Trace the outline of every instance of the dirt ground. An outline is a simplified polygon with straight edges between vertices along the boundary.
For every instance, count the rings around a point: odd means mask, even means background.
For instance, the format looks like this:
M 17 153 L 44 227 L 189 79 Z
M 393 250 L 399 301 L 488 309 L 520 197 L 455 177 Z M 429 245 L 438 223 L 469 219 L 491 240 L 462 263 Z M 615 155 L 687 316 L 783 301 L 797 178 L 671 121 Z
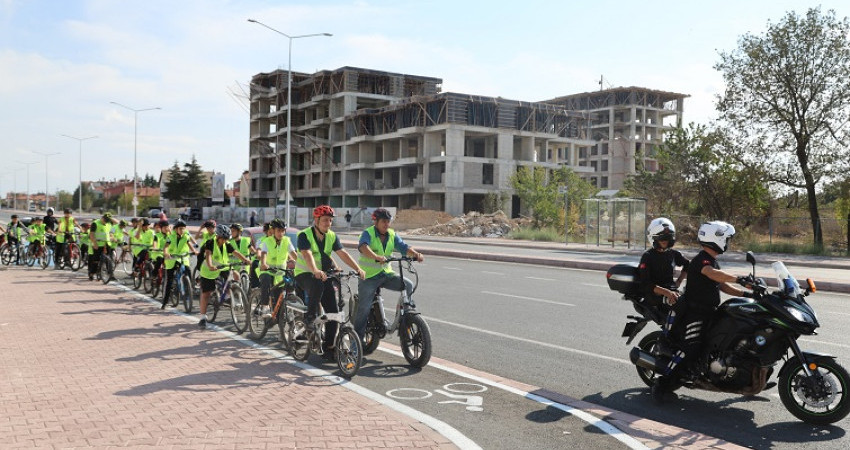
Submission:
M 407 209 L 398 211 L 392 223 L 392 227 L 397 230 L 407 230 L 428 227 L 435 225 L 443 224 L 451 221 L 454 217 L 442 211 L 437 211 L 421 209 Z

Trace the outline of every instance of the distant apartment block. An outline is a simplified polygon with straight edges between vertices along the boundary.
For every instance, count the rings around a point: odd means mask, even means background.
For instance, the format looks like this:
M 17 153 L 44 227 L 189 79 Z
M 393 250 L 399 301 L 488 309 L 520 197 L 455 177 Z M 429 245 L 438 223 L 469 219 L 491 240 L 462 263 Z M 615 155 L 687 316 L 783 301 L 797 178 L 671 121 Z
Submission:
M 551 170 L 566 165 L 602 188 L 621 186 L 625 176 L 635 171 L 635 157 L 658 143 L 669 115 L 681 115 L 681 94 L 675 107 L 652 96 L 657 92 L 633 87 L 625 97 L 611 89 L 608 100 L 587 94 L 559 98 L 545 102 L 528 102 L 464 94 L 441 92 L 442 79 L 349 67 L 309 74 L 293 72 L 291 203 L 307 207 L 325 203 L 344 208 L 387 206 L 402 208 L 420 207 L 445 211 L 454 215 L 479 208 L 486 194 L 503 192 L 512 197 L 506 212 L 516 216 L 523 208 L 510 185 L 510 177 L 520 166 L 540 166 Z M 249 185 L 251 205 L 267 207 L 285 199 L 287 116 L 287 71 L 280 70 L 253 76 L 251 86 L 250 153 Z M 644 165 L 654 161 L 648 153 Z

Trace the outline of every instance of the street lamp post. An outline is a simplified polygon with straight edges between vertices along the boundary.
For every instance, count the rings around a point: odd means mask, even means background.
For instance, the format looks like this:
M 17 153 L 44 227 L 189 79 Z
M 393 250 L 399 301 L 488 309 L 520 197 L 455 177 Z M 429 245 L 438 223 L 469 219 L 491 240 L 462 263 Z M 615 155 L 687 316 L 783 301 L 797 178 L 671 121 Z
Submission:
M 27 193 L 26 210 L 29 211 L 30 199 L 30 191 L 29 176 L 30 170 L 29 172 L 29 167 L 34 164 L 36 164 L 39 162 L 24 162 L 18 161 L 18 163 L 26 166 L 27 168 Z
M 133 216 L 136 217 L 137 213 L 138 200 L 137 193 L 137 177 L 138 179 L 137 170 L 137 121 L 138 113 L 141 112 L 155 110 L 160 110 L 163 108 L 158 107 L 139 109 L 135 109 L 117 102 L 111 101 L 111 103 L 134 112 L 134 167 L 133 190 L 134 195 L 132 203 L 133 205 Z
M 49 180 L 48 171 L 48 157 L 57 155 L 61 154 L 60 152 L 52 153 L 44 153 L 33 151 L 33 153 L 44 156 L 45 158 L 45 192 L 46 200 L 45 209 L 49 208 L 49 185 L 48 178 Z M 57 202 L 58 204 L 58 197 Z
M 285 191 L 286 199 L 285 203 L 286 211 L 286 222 L 287 226 L 291 226 L 290 215 L 291 162 L 291 112 L 292 114 L 291 99 L 292 69 L 291 57 L 292 53 L 292 43 L 293 39 L 321 36 L 331 37 L 332 33 L 319 33 L 291 36 L 254 19 L 248 19 L 249 22 L 258 24 L 289 39 L 288 63 L 287 78 L 288 76 L 287 87 L 287 137 L 286 160 L 286 186 Z M 279 186 L 279 180 L 276 174 L 276 186 Z M 276 152 L 279 156 L 279 150 L 276 145 Z M 277 196 L 276 194 L 275 207 L 277 204 Z M 277 174 L 278 167 L 275 171 Z M 279 157 L 275 159 L 279 161 Z
M 78 193 L 79 207 L 79 213 L 82 213 L 82 197 L 83 193 L 81 172 L 82 168 L 82 141 L 91 139 L 98 138 L 98 136 L 93 136 L 82 138 L 75 137 L 63 134 L 61 136 L 73 139 L 78 141 L 79 145 L 79 189 Z

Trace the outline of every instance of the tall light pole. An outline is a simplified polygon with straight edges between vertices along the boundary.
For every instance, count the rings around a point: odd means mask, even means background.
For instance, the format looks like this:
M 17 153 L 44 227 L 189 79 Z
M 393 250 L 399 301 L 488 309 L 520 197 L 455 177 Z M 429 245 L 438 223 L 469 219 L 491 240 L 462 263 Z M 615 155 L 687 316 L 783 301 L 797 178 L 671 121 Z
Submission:
M 136 217 L 137 213 L 138 200 L 137 193 L 137 181 L 138 177 L 137 172 L 137 121 L 138 113 L 141 112 L 155 110 L 160 110 L 163 108 L 158 107 L 139 109 L 135 109 L 117 102 L 111 101 L 111 103 L 134 112 L 134 167 L 133 190 L 134 195 L 132 203 L 133 205 L 133 216 Z
M 48 171 L 48 157 L 57 155 L 61 154 L 60 152 L 52 153 L 45 153 L 34 151 L 32 152 L 45 157 L 45 192 L 46 200 L 45 209 L 49 208 L 49 187 L 48 178 L 49 180 Z M 58 204 L 58 197 L 57 202 Z
M 79 145 L 79 189 L 78 193 L 79 207 L 79 213 L 82 213 L 82 197 L 83 193 L 81 172 L 82 168 L 82 141 L 91 139 L 98 138 L 98 136 L 93 136 L 82 138 L 75 137 L 63 134 L 61 136 L 73 139 L 78 141 Z
M 291 61 L 292 49 L 292 43 L 293 39 L 321 36 L 331 37 L 332 33 L 319 33 L 291 36 L 254 19 L 248 19 L 249 22 L 258 24 L 289 39 L 288 63 L 287 78 L 288 76 L 287 89 L 287 135 L 286 158 L 286 186 L 285 191 L 286 199 L 285 203 L 286 211 L 286 222 L 287 226 L 291 226 L 290 214 L 291 161 L 291 118 L 292 108 L 291 103 L 292 65 Z M 278 186 L 280 181 L 276 175 L 275 185 Z M 279 150 L 276 145 L 275 149 L 278 156 L 277 160 L 279 161 Z M 276 194 L 275 203 L 275 212 L 276 210 L 278 197 Z M 275 174 L 277 174 L 279 167 L 275 169 Z
M 27 195 L 26 210 L 29 211 L 30 199 L 30 194 L 29 173 L 30 173 L 29 169 L 30 165 L 37 164 L 39 163 L 37 162 L 24 162 L 18 161 L 18 163 L 26 166 L 27 170 Z

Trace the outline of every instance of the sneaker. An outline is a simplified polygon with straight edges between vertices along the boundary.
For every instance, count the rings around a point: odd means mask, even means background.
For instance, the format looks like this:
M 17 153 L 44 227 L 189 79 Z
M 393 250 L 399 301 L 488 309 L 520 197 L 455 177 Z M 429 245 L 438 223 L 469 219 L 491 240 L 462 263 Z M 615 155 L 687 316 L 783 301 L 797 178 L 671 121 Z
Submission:
M 206 320 L 207 319 L 203 318 L 199 321 L 198 325 L 200 329 L 205 329 L 206 327 Z
M 262 317 L 265 319 L 271 319 L 272 316 L 270 307 L 268 306 L 263 306 L 262 309 Z

